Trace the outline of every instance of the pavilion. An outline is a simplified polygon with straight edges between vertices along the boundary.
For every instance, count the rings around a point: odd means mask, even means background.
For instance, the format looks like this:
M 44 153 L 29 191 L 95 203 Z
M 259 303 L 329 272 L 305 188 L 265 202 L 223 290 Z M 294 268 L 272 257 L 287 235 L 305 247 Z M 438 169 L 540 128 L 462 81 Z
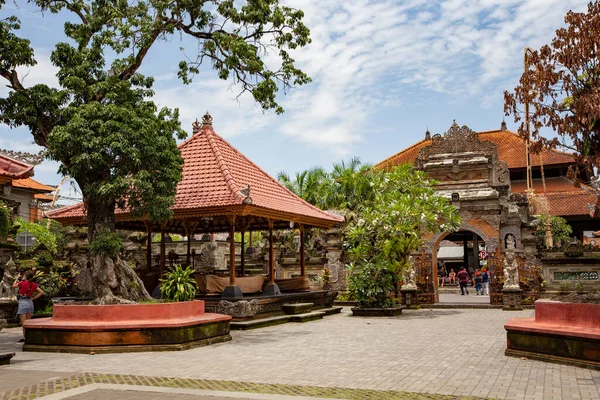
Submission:
M 155 223 L 147 219 L 133 217 L 127 209 L 116 209 L 115 214 L 116 229 L 146 231 L 148 235 L 146 258 L 149 268 L 151 264 L 151 232 L 161 232 L 160 255 L 160 275 L 164 272 L 166 260 L 165 251 L 165 233 L 175 233 L 187 236 L 187 264 L 191 259 L 190 242 L 193 235 L 203 233 L 229 232 L 230 238 L 229 284 L 223 292 L 223 297 L 237 299 L 242 298 L 242 291 L 236 283 L 235 252 L 234 232 L 242 232 L 242 250 L 245 233 L 253 231 L 269 231 L 269 281 L 264 289 L 263 294 L 277 295 L 280 291 L 275 282 L 274 261 L 273 230 L 298 229 L 300 233 L 300 259 L 301 277 L 305 277 L 305 245 L 304 229 L 308 227 L 331 228 L 334 224 L 344 221 L 343 217 L 320 210 L 299 198 L 247 158 L 215 132 L 212 125 L 212 118 L 208 113 L 203 116 L 201 123 L 197 121 L 193 124 L 193 135 L 178 146 L 184 160 L 182 180 L 178 183 L 172 218 L 165 223 Z M 85 225 L 87 221 L 84 203 L 79 204 L 48 212 L 47 216 L 66 225 Z M 241 256 L 241 270 L 243 275 L 245 259 L 243 250 Z

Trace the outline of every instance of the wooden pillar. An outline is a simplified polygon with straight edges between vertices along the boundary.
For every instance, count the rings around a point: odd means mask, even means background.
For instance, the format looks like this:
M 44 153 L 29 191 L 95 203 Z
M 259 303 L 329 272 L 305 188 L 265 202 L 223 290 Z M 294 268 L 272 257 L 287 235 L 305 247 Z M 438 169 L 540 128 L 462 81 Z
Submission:
M 301 277 L 305 277 L 305 239 L 304 226 L 300 225 L 299 229 L 300 239 L 300 269 Z
M 245 274 L 245 253 L 244 249 L 245 241 L 245 236 L 246 232 L 242 230 L 241 235 L 241 275 L 244 276 Z
M 191 234 L 187 233 L 187 247 L 186 262 L 188 266 L 191 265 Z
M 251 231 L 249 233 L 249 246 L 250 248 L 253 247 L 253 235 Z
M 230 237 L 230 277 L 229 286 L 235 286 L 236 277 L 235 260 L 235 241 L 234 237 L 235 231 L 235 216 L 231 220 L 229 235 Z
M 160 277 L 162 277 L 164 273 L 166 264 L 166 238 L 165 225 L 161 226 L 161 231 L 160 252 L 160 256 L 159 273 Z
M 147 268 L 149 272 L 152 266 L 152 227 L 149 222 L 147 225 L 146 223 L 147 233 L 147 241 L 146 256 Z
M 274 283 L 275 281 L 274 260 L 274 255 L 273 234 L 273 222 L 269 220 L 269 283 Z

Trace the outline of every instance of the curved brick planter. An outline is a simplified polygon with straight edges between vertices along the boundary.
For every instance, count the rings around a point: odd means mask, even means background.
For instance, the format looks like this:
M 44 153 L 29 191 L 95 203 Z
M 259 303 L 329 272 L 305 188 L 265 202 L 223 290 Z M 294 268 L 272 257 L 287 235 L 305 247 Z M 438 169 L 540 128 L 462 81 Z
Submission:
M 523 357 L 578 366 L 595 369 L 600 369 L 600 310 L 600 304 L 559 302 L 546 300 L 537 300 L 535 304 L 535 318 L 529 318 L 511 319 L 504 325 L 507 332 L 507 348 L 505 352 L 507 356 Z
M 29 319 L 25 324 L 25 339 L 23 351 L 69 352 L 80 353 L 97 352 L 121 352 L 144 351 L 179 350 L 231 340 L 229 329 L 231 317 L 219 314 L 204 313 L 204 301 L 189 301 L 191 302 L 111 305 L 68 305 L 54 304 L 52 318 Z
M 364 308 L 356 307 L 351 309 L 353 316 L 368 317 L 392 317 L 401 315 L 403 307 L 399 307 L 389 308 Z

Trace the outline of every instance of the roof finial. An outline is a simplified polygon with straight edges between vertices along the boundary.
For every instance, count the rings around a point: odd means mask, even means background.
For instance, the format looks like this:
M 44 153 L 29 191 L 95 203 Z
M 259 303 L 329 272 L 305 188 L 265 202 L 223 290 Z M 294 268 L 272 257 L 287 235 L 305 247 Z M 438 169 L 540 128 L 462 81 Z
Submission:
M 425 140 L 431 140 L 431 134 L 428 128 L 428 126 L 425 134 Z
M 212 126 L 213 118 L 209 113 L 208 110 L 202 118 L 202 126 Z
M 193 134 L 195 134 L 200 131 L 202 125 L 200 123 L 196 117 L 196 121 L 192 123 L 193 130 Z
M 503 132 L 507 130 L 507 126 L 504 118 L 504 116 L 501 124 L 501 129 L 499 129 Z

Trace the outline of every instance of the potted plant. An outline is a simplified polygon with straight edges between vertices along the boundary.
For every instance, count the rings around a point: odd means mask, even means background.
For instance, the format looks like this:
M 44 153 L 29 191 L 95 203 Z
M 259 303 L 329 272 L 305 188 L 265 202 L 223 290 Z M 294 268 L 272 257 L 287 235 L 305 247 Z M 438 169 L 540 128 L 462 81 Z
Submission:
M 354 315 L 398 315 L 401 311 L 396 302 L 398 284 L 404 274 L 411 269 L 410 256 L 422 243 L 422 235 L 445 231 L 452 231 L 457 229 L 460 223 L 460 218 L 456 210 L 447 199 L 436 194 L 434 189 L 435 181 L 430 180 L 424 172 L 413 170 L 409 165 L 394 168 L 388 171 L 380 171 L 373 174 L 371 185 L 374 195 L 358 209 L 359 216 L 352 221 L 344 242 L 351 262 L 348 266 L 350 272 L 348 288 L 349 292 L 359 303 L 359 307 L 352 309 Z

